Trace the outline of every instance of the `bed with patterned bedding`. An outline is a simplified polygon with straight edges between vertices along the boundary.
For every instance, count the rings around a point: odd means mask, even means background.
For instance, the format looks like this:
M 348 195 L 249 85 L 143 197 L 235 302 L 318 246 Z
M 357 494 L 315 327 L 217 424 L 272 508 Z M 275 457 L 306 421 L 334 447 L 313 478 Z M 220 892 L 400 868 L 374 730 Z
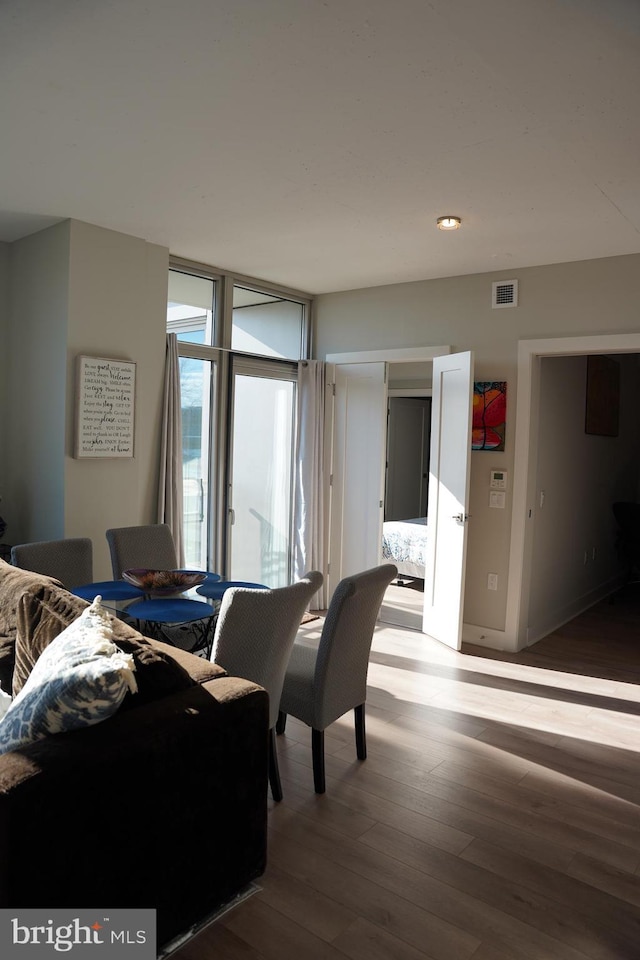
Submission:
M 382 554 L 383 560 L 395 563 L 400 575 L 424 579 L 425 573 L 427 526 L 427 517 L 398 521 L 387 521 L 383 523 L 383 537 Z

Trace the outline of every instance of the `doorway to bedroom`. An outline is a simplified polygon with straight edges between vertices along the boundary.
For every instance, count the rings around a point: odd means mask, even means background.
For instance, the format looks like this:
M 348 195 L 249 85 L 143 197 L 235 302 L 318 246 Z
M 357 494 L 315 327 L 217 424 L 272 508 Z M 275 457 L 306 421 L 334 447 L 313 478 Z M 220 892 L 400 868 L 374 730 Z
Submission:
M 426 388 L 407 389 L 396 385 L 389 388 L 387 423 L 387 435 L 382 559 L 395 563 L 399 572 L 398 578 L 387 587 L 379 618 L 384 622 L 421 629 L 424 599 L 424 573 L 426 561 L 426 527 L 428 507 L 429 466 L 431 427 L 431 390 Z M 430 377 L 431 371 L 426 369 L 421 373 L 424 380 Z
M 422 623 L 411 623 L 411 629 L 417 629 L 458 650 L 461 644 L 469 497 L 473 352 L 454 353 L 447 346 L 361 352 L 327 355 L 327 373 L 332 389 L 327 391 L 326 432 L 330 454 L 327 478 L 327 529 L 328 539 L 327 586 L 329 593 L 343 577 L 381 563 L 384 508 L 388 393 L 398 364 L 430 363 L 430 380 L 420 382 L 421 391 L 432 390 L 431 445 L 429 469 L 429 510 L 422 617 Z

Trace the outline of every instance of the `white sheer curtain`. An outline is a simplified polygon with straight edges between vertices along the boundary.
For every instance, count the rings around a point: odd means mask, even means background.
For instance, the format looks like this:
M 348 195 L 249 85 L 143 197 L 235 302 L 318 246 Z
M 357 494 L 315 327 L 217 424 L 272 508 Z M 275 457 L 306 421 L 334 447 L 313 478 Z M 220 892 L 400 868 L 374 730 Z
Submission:
M 324 522 L 323 499 L 325 364 L 323 361 L 310 360 L 298 362 L 297 425 L 295 451 L 294 532 L 293 554 L 295 575 L 298 580 L 307 570 L 324 570 Z M 325 585 L 311 600 L 311 609 L 324 609 L 328 606 Z
M 167 338 L 162 425 L 158 503 L 158 522 L 168 524 L 173 534 L 179 567 L 184 567 L 183 510 L 183 481 L 180 376 L 177 337 L 175 333 L 168 333 Z

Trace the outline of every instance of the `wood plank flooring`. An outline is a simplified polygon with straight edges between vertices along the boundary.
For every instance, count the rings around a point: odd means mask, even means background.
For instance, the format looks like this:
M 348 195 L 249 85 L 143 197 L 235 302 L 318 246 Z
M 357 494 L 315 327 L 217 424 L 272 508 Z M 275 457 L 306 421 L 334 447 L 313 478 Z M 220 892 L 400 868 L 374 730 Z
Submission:
M 511 655 L 468 646 L 455 653 L 411 630 L 387 625 L 377 626 L 370 662 L 367 709 L 368 760 L 356 761 L 352 716 L 342 718 L 326 732 L 327 793 L 319 798 L 313 791 L 309 729 L 290 718 L 278 745 L 285 800 L 270 806 L 269 865 L 258 892 L 173 955 L 176 960 L 489 960 L 640 960 L 640 597 L 630 589 L 611 604 L 603 602 L 521 654 Z M 300 628 L 309 643 L 319 636 L 321 620 Z

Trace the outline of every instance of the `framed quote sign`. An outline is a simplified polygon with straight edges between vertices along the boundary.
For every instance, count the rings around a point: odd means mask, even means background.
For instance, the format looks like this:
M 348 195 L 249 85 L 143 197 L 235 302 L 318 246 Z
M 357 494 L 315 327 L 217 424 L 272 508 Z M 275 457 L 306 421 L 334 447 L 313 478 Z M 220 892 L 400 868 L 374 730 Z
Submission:
M 76 413 L 75 458 L 132 458 L 134 454 L 135 389 L 136 363 L 113 359 L 78 356 L 76 376 Z

